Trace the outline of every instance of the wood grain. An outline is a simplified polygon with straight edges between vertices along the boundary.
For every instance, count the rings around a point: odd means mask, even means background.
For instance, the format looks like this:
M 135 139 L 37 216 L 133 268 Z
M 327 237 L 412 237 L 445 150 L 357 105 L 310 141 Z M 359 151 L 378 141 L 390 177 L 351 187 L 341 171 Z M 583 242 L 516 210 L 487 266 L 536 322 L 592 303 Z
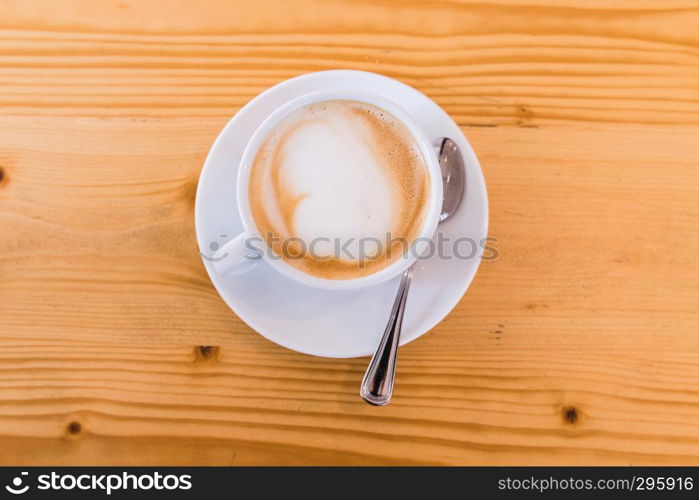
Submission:
M 699 5 L 693 1 L 595 1 L 509 0 L 481 2 L 266 2 L 50 2 L 25 0 L 0 2 L 0 442 L 4 464 L 699 464 L 699 49 Z M 360 403 L 356 390 L 367 360 L 329 360 L 299 355 L 263 340 L 230 312 L 211 286 L 198 257 L 193 228 L 193 194 L 206 151 L 224 123 L 246 101 L 272 84 L 306 71 L 349 67 L 380 72 L 415 86 L 441 104 L 463 128 L 481 160 L 489 189 L 492 236 L 498 237 L 499 260 L 483 264 L 470 291 L 442 324 L 402 350 L 394 403 L 385 409 Z

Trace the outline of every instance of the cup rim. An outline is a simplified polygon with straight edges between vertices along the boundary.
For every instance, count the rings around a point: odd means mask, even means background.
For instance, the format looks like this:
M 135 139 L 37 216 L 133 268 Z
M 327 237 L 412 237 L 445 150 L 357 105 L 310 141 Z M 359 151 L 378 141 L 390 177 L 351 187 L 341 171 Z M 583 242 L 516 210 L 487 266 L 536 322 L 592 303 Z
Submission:
M 442 183 L 441 172 L 434 146 L 424 131 L 404 109 L 394 102 L 382 96 L 365 91 L 355 90 L 318 90 L 296 97 L 278 108 L 263 120 L 249 139 L 241 156 L 236 186 L 237 194 L 237 207 L 246 235 L 263 239 L 252 217 L 248 194 L 249 176 L 253 161 L 263 141 L 274 126 L 290 113 L 306 105 L 331 100 L 353 100 L 374 105 L 390 113 L 406 126 L 417 143 L 425 159 L 430 180 L 430 201 L 420 232 L 414 240 L 427 238 L 431 239 L 436 231 L 442 203 Z M 347 279 L 328 279 L 306 273 L 285 262 L 282 258 L 270 259 L 265 254 L 262 259 L 279 273 L 297 282 L 316 288 L 331 290 L 354 290 L 371 286 L 384 282 L 402 273 L 418 259 L 413 255 L 420 252 L 411 252 L 410 257 L 399 259 L 387 266 L 369 275 Z

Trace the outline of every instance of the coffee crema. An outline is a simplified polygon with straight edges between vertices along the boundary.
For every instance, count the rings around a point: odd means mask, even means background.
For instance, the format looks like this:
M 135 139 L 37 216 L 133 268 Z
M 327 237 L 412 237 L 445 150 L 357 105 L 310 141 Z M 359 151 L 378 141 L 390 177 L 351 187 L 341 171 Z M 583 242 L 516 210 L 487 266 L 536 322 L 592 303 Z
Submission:
M 430 179 L 426 161 L 416 141 L 406 126 L 390 113 L 370 104 L 349 100 L 331 100 L 308 105 L 293 111 L 274 126 L 258 149 L 251 168 L 248 187 L 251 212 L 258 230 L 274 252 L 292 266 L 310 275 L 328 279 L 352 279 L 369 275 L 391 264 L 404 254 L 421 230 L 429 195 Z

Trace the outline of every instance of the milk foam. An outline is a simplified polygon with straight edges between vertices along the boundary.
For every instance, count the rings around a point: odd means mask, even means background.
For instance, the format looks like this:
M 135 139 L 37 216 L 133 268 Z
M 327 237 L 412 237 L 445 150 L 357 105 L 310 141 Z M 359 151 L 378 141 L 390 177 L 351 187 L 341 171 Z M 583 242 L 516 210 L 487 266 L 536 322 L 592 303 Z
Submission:
M 369 274 L 391 263 L 401 255 L 382 255 L 368 263 L 337 256 L 336 247 L 339 241 L 349 253 L 359 259 L 362 247 L 367 251 L 367 238 L 374 238 L 383 245 L 388 234 L 395 238 L 413 239 L 420 228 L 429 180 L 425 161 L 412 136 L 405 126 L 390 114 L 376 107 L 354 101 L 336 100 L 309 105 L 293 112 L 278 123 L 257 152 L 251 172 L 249 193 L 253 215 L 259 231 L 265 236 L 272 234 L 279 239 L 300 238 L 307 246 L 313 241 L 312 255 L 297 259 L 286 259 L 289 263 L 311 274 L 336 279 L 347 279 Z M 277 253 L 283 253 L 272 244 Z

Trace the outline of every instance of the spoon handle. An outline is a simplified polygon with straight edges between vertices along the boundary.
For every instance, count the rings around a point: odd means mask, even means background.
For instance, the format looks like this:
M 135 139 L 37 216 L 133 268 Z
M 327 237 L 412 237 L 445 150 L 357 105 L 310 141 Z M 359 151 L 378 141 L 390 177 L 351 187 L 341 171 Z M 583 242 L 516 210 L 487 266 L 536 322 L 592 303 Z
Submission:
M 380 343 L 370 362 L 361 384 L 360 395 L 367 403 L 377 406 L 387 405 L 392 398 L 398 349 L 405 306 L 415 266 L 414 264 L 403 273 L 395 301 L 393 305 L 388 323 Z

